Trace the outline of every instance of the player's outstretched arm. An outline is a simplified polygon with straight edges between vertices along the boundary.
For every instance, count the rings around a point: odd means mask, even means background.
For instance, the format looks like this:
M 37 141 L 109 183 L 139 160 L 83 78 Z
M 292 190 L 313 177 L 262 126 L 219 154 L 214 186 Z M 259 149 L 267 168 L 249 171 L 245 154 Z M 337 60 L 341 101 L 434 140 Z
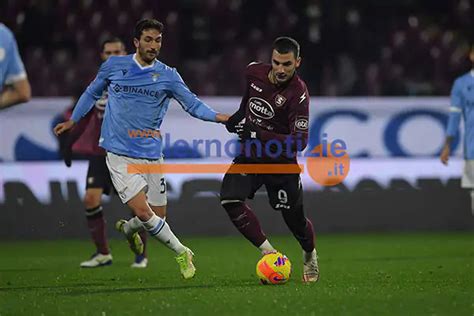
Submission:
M 104 62 L 101 66 L 97 75 L 93 81 L 89 85 L 79 99 L 75 107 L 71 116 L 71 120 L 76 123 L 89 113 L 94 106 L 95 102 L 101 97 L 108 84 L 108 77 L 112 67 L 113 56 Z
M 81 96 L 72 114 L 71 119 L 62 123 L 57 124 L 54 128 L 54 132 L 56 136 L 58 136 L 65 132 L 69 130 L 83 117 L 93 108 L 96 99 L 87 89 Z M 89 85 L 88 89 L 91 87 Z
M 216 120 L 217 122 L 225 124 L 229 119 L 230 117 L 231 116 L 227 114 L 217 113 L 216 116 Z

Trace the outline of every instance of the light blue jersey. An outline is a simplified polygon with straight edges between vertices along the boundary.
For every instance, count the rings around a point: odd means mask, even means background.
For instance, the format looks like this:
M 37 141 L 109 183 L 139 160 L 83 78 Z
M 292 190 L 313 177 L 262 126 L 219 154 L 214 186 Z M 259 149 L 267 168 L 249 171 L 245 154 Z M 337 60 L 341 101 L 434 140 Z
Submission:
M 188 88 L 176 70 L 156 60 L 153 65 L 144 67 L 140 65 L 133 54 L 125 56 L 111 56 L 102 65 L 96 77 L 79 99 L 71 118 L 76 123 L 92 109 L 95 100 L 101 98 L 104 88 L 108 89 L 108 100 L 102 125 L 99 145 L 110 152 L 135 158 L 159 159 L 162 155 L 162 140 L 156 133 L 159 129 L 169 106 L 170 99 L 174 98 L 179 102 L 183 109 L 193 116 L 202 120 L 215 122 L 217 113 L 199 99 Z
M 5 85 L 12 84 L 27 77 L 23 63 L 21 59 L 18 51 L 18 47 L 15 39 L 12 33 L 4 24 L 0 23 L 0 93 Z
M 464 153 L 465 159 L 471 160 L 474 159 L 474 69 L 468 73 L 456 79 L 451 92 L 451 103 L 449 119 L 447 131 L 447 136 L 454 137 L 458 129 L 462 113 L 464 124 Z

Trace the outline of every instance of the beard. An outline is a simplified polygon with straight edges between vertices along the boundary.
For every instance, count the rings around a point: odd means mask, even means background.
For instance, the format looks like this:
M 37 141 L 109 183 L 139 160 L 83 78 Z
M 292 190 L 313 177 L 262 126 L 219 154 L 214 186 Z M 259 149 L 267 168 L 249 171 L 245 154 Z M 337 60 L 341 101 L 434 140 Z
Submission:
M 152 50 L 139 49 L 139 52 L 141 59 L 148 63 L 152 63 L 158 56 L 159 51 L 150 51 Z
M 273 76 L 274 80 L 278 85 L 282 85 L 290 81 L 294 74 L 294 72 L 293 72 L 290 74 L 282 73 L 278 74 L 275 72 L 273 72 Z
M 275 77 L 278 82 L 285 82 L 287 80 L 288 76 L 286 74 L 282 73 L 278 74 L 275 74 Z

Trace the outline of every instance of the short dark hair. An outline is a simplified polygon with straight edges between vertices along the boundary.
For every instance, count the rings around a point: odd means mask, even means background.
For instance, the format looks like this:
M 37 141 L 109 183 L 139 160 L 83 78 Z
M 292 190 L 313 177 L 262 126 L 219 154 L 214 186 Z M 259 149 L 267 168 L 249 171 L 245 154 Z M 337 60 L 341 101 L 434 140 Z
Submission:
M 291 52 L 295 53 L 294 54 L 295 58 L 298 58 L 300 55 L 300 46 L 298 42 L 294 39 L 290 37 L 277 37 L 273 43 L 272 48 L 281 54 L 285 54 Z
M 102 41 L 101 46 L 101 51 L 103 51 L 105 47 L 106 44 L 111 43 L 121 43 L 124 47 L 125 45 L 124 43 L 120 38 L 116 37 L 109 37 L 111 38 L 106 38 L 106 39 Z
M 164 29 L 164 24 L 159 21 L 155 19 L 143 19 L 139 21 L 138 21 L 135 27 L 134 34 L 134 38 L 140 39 L 141 36 L 144 30 L 149 29 L 153 29 L 157 30 L 161 33 L 162 33 Z

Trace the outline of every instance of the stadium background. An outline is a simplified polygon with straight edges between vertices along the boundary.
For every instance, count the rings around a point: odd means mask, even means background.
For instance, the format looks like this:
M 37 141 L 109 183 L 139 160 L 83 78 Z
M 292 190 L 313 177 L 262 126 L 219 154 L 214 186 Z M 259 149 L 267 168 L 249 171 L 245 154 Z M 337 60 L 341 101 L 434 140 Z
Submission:
M 462 149 L 457 139 L 456 156 L 447 168 L 437 162 L 444 136 L 450 87 L 455 77 L 467 71 L 470 66 L 467 56 L 472 9 L 470 1 L 365 1 L 363 6 L 350 1 L 216 1 L 120 1 L 1 1 L 0 19 L 15 32 L 33 89 L 34 101 L 3 112 L 0 118 L 2 139 L 1 151 L 0 206 L 2 217 L 0 235 L 2 239 L 86 237 L 81 201 L 84 184 L 84 163 L 76 163 L 69 170 L 58 160 L 57 142 L 51 132 L 51 127 L 65 108 L 71 105 L 70 96 L 77 96 L 93 77 L 99 64 L 99 43 L 111 35 L 124 39 L 131 53 L 131 31 L 136 20 L 142 17 L 157 17 L 165 23 L 165 38 L 160 59 L 178 69 L 190 88 L 216 108 L 224 112 L 233 112 L 238 104 L 243 85 L 242 71 L 247 63 L 254 60 L 268 61 L 272 38 L 282 34 L 295 37 L 301 43 L 303 60 L 300 74 L 306 81 L 311 94 L 311 145 L 316 145 L 324 131 L 330 139 L 342 138 L 347 142 L 352 160 L 352 169 L 345 183 L 335 188 L 320 188 L 306 180 L 306 208 L 318 231 L 340 231 L 472 229 L 473 223 L 469 210 L 469 194 L 458 187 L 462 164 Z M 178 230 L 192 234 L 235 234 L 219 204 L 217 198 L 220 176 L 169 175 L 171 220 Z M 231 138 L 222 127 L 210 126 L 191 119 L 175 105 L 165 120 L 163 129 L 172 139 L 217 138 L 223 142 Z M 283 222 L 267 207 L 265 195 L 258 195 L 254 203 L 269 232 L 285 233 Z M 167 159 L 186 158 L 208 159 L 201 151 L 172 145 L 165 150 Z M 115 196 L 104 205 L 110 222 L 123 214 L 123 208 Z M 204 218 L 214 218 L 210 224 Z
M 23 58 L 34 86 L 34 96 L 71 96 L 95 75 L 99 61 L 98 48 L 102 40 L 112 35 L 124 38 L 130 52 L 132 48 L 131 33 L 135 22 L 142 17 L 156 17 L 166 25 L 164 48 L 159 57 L 168 64 L 178 67 L 182 76 L 198 95 L 240 95 L 242 91 L 242 70 L 251 59 L 267 60 L 272 40 L 283 33 L 294 37 L 301 43 L 304 62 L 301 73 L 308 85 L 311 95 L 337 96 L 372 95 L 448 95 L 453 79 L 471 66 L 465 57 L 472 25 L 472 4 L 467 0 L 440 1 L 418 0 L 367 0 L 362 3 L 344 0 L 259 0 L 204 1 L 182 0 L 174 1 L 118 0 L 95 1 L 89 0 L 74 1 L 60 0 L 5 0 L 0 2 L 0 19 L 16 33 Z
M 471 66 L 467 58 L 468 44 L 473 39 L 472 0 L 431 1 L 427 0 L 257 0 L 156 1 L 148 0 L 0 0 L 0 21 L 13 30 L 33 89 L 33 101 L 0 111 L 0 315 L 135 315 L 139 314 L 188 315 L 244 315 L 251 314 L 330 315 L 367 314 L 382 315 L 473 315 L 473 224 L 469 193 L 459 188 L 463 162 L 460 138 L 447 168 L 437 159 L 444 139 L 449 103 L 449 91 L 454 78 L 468 71 Z M 302 46 L 303 63 L 299 72 L 312 94 L 310 144 L 317 145 L 324 131 L 330 140 L 341 138 L 347 143 L 351 159 L 351 172 L 341 186 L 322 188 L 303 175 L 306 212 L 314 223 L 322 277 L 316 285 L 301 284 L 301 251 L 279 217 L 269 207 L 264 192 L 258 193 L 252 204 L 272 242 L 293 261 L 293 277 L 285 287 L 260 287 L 253 272 L 260 254 L 238 234 L 217 202 L 221 175 L 169 175 L 169 220 L 174 231 L 195 251 L 198 272 L 194 280 L 182 281 L 170 252 L 151 240 L 148 249 L 150 263 L 146 270 L 129 269 L 132 258 L 125 241 L 111 227 L 115 220 L 129 214 L 116 195 L 104 202 L 114 260 L 113 266 L 98 270 L 79 269 L 79 263 L 92 253 L 82 202 L 87 164 L 75 161 L 69 169 L 59 159 L 57 141 L 51 130 L 61 114 L 94 76 L 99 64 L 99 43 L 109 35 L 121 37 L 132 53 L 132 30 L 136 19 L 154 16 L 165 23 L 164 44 L 159 58 L 179 70 L 189 87 L 219 111 L 233 112 L 240 100 L 244 67 L 252 60 L 268 60 L 272 38 L 283 34 L 295 37 Z M 232 138 L 222 126 L 204 123 L 189 117 L 177 104 L 172 105 L 162 127 L 172 140 L 218 139 L 222 144 Z M 226 162 L 230 157 L 205 156 L 202 151 L 171 144 L 165 150 L 168 162 Z

